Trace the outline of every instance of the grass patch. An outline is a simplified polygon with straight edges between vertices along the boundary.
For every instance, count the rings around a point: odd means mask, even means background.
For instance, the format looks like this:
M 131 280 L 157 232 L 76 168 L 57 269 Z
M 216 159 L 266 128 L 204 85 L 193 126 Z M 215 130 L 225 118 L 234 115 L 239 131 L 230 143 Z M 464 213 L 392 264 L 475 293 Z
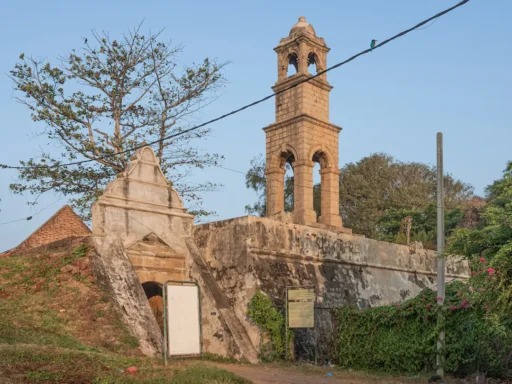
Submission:
M 197 364 L 180 371 L 169 381 L 174 384 L 210 383 L 213 384 L 250 384 L 250 381 L 225 370 L 200 364 Z
M 38 256 L 7 258 L 0 260 L 0 277 L 8 281 L 0 285 L 0 291 L 4 291 L 15 286 L 17 290 L 25 290 L 31 287 L 37 279 L 43 279 L 45 290 L 50 291 L 50 284 L 60 272 L 60 269 L 66 265 L 73 263 L 76 260 L 83 257 L 87 254 L 87 245 L 83 244 L 73 249 L 71 253 L 64 254 L 56 258 L 50 258 L 49 254 Z
M 86 256 L 88 247 L 83 245 L 66 252 L 51 256 L 47 254 L 15 257 L 0 260 L 0 303 L 0 343 L 9 344 L 36 344 L 69 349 L 85 350 L 94 348 L 135 355 L 139 344 L 138 340 L 121 320 L 121 315 L 110 304 L 102 291 L 95 285 L 88 282 L 79 282 L 78 273 L 72 276 L 70 281 L 56 281 L 54 277 L 61 273 L 62 267 Z
M 67 350 L 54 347 L 44 347 L 33 345 L 0 345 L 0 377 L 10 379 L 22 377 L 24 382 L 32 383 L 45 382 L 56 382 L 61 383 L 82 382 L 102 384 L 168 383 L 175 384 L 250 384 L 251 381 L 239 377 L 228 371 L 192 361 L 178 362 L 169 367 L 165 367 L 161 359 L 143 358 L 131 358 L 112 353 L 106 353 L 91 351 Z M 126 367 L 137 366 L 138 372 L 133 375 L 126 374 Z
M 113 324 L 120 332 L 121 333 L 120 338 L 121 343 L 131 348 L 138 348 L 139 346 L 139 341 L 137 337 L 133 335 L 127 327 L 122 321 L 119 315 L 115 313 L 115 316 L 113 320 Z
M 39 306 L 34 296 L 22 295 L 15 300 L 11 299 L 0 300 L 0 343 L 9 344 L 29 344 L 54 345 L 63 348 L 78 348 L 83 347 L 82 343 L 64 332 L 65 322 L 58 317 L 56 311 Z

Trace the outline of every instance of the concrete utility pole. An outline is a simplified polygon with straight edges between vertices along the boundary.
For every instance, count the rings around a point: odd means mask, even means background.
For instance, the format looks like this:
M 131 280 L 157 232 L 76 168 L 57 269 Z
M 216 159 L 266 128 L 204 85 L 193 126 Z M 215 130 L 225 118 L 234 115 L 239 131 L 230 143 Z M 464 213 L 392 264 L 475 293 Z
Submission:
M 445 296 L 445 260 L 444 256 L 445 246 L 445 238 L 444 234 L 445 230 L 444 213 L 444 188 L 443 165 L 443 137 L 441 132 L 437 132 L 437 137 L 437 250 L 438 254 L 437 269 L 437 303 L 439 306 L 443 305 Z M 437 346 L 437 375 L 444 379 L 444 365 L 445 359 L 443 350 L 445 343 L 445 330 L 443 326 L 440 331 Z M 441 322 L 443 316 L 441 312 L 438 312 L 438 322 Z

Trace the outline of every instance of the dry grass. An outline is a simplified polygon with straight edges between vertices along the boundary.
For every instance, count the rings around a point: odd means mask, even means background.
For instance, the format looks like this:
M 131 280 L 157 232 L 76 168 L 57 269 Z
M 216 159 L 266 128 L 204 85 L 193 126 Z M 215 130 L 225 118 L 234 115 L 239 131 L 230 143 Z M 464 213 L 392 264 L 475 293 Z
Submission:
M 165 367 L 161 359 L 128 357 L 112 353 L 87 350 L 77 350 L 46 346 L 22 344 L 14 345 L 5 345 L 0 345 L 0 378 L 9 379 L 13 382 L 64 383 L 130 384 L 135 383 L 210 384 L 250 384 L 251 382 L 225 370 L 192 361 L 180 363 L 174 363 L 169 367 Z M 133 366 L 137 368 L 137 372 L 132 375 L 127 372 L 127 368 Z

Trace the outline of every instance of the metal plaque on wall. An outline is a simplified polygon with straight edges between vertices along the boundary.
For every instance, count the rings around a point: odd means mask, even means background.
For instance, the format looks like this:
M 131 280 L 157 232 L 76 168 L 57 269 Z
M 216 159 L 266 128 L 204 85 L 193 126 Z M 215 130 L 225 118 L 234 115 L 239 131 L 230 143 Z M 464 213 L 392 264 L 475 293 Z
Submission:
M 301 288 L 299 289 L 290 289 L 288 292 L 288 328 L 314 328 L 314 316 L 315 294 L 314 288 Z

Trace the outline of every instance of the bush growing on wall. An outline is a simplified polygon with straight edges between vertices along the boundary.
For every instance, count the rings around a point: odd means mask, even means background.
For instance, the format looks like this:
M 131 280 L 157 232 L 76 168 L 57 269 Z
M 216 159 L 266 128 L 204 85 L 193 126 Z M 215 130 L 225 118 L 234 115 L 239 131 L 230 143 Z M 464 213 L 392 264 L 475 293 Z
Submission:
M 262 341 L 260 353 L 262 360 L 267 361 L 279 360 L 284 358 L 286 346 L 285 341 L 286 336 L 285 325 L 285 316 L 275 306 L 271 298 L 258 290 L 249 302 L 247 315 L 251 321 L 259 326 L 262 334 Z M 290 329 L 288 332 L 288 344 L 292 340 L 293 334 Z
M 399 305 L 378 307 L 362 310 L 346 307 L 334 311 L 336 330 L 334 337 L 335 358 L 340 366 L 358 369 L 414 373 L 434 370 L 436 366 L 436 347 L 438 331 L 437 311 L 442 310 L 446 335 L 446 359 L 445 372 L 463 376 L 479 372 L 494 376 L 502 376 L 506 374 L 508 358 L 512 350 L 511 330 L 503 326 L 488 314 L 486 306 L 471 300 L 472 294 L 470 287 L 462 282 L 447 284 L 445 304 L 440 310 L 437 306 L 435 292 L 427 288 L 417 296 Z

